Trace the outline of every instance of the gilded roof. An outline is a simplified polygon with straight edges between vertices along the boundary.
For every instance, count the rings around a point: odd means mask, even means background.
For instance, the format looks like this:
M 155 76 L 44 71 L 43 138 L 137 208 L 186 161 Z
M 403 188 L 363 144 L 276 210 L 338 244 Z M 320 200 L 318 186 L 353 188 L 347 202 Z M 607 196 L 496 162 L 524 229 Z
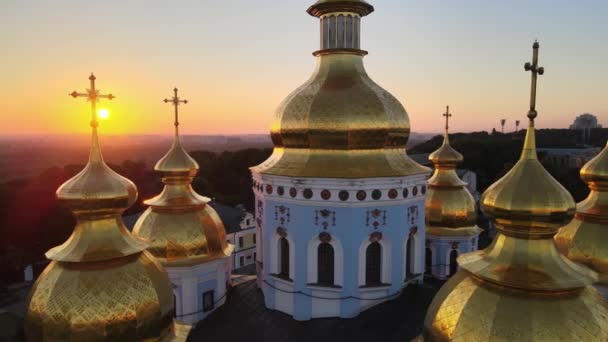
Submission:
M 551 295 L 534 297 L 523 291 L 505 288 L 489 283 L 481 282 L 460 270 L 438 292 L 428 310 L 431 315 L 427 315 L 425 322 L 425 341 L 432 341 L 599 341 L 608 341 L 608 331 L 606 327 L 608 308 L 604 299 L 592 287 L 586 287 L 575 293 L 558 298 L 552 298 Z
M 228 256 L 232 253 L 233 246 L 227 243 L 224 225 L 214 209 L 208 205 L 209 199 L 199 195 L 192 189 L 191 183 L 198 170 L 198 165 L 183 148 L 179 141 L 179 136 L 176 129 L 175 138 L 171 149 L 157 164 L 155 169 L 163 174 L 164 189 L 159 195 L 143 202 L 150 206 L 138 219 L 133 229 L 133 234 L 150 242 L 148 251 L 158 258 L 164 266 L 188 266 Z
M 516 232 L 522 228 L 525 234 L 552 236 L 556 233 L 558 228 L 569 222 L 574 214 L 575 204 L 571 196 L 564 187 L 551 176 L 537 159 L 534 128 L 534 123 L 531 119 L 520 158 L 510 171 L 486 190 L 481 199 L 482 210 L 487 214 L 495 219 L 507 229 Z
M 602 284 L 608 284 L 608 249 L 606 245 L 608 238 L 608 147 L 605 147 L 596 157 L 583 166 L 580 172 L 582 180 L 587 182 L 591 192 L 586 199 L 578 203 L 574 220 L 567 225 L 561 228 L 555 237 L 555 241 L 559 250 L 573 261 L 584 264 L 598 273 Z
M 272 156 L 267 161 L 252 169 L 262 173 L 285 176 L 304 177 L 354 178 L 401 176 L 430 172 L 428 168 L 418 165 L 407 156 L 405 149 L 410 130 L 408 115 L 399 101 L 371 80 L 364 69 L 362 57 L 354 54 L 338 53 L 317 56 L 317 67 L 312 77 L 284 100 L 277 110 L 271 126 L 271 135 L 275 148 Z
M 435 169 L 433 176 L 428 181 L 428 189 L 425 202 L 426 233 L 430 235 L 447 236 L 467 236 L 480 234 L 481 229 L 475 225 L 477 217 L 475 200 L 466 187 L 466 183 L 459 178 L 454 168 L 464 160 L 459 152 L 452 148 L 449 142 L 449 136 L 446 128 L 443 143 L 440 148 L 429 155 L 429 159 L 433 162 Z
M 457 259 L 460 269 L 441 289 L 429 307 L 425 320 L 424 338 L 430 341 L 580 341 L 608 341 L 608 302 L 591 286 L 598 278 L 596 273 L 567 259 L 559 253 L 553 241 L 557 228 L 568 223 L 572 216 L 570 208 L 574 206 L 572 198 L 544 169 L 537 160 L 534 139 L 535 98 L 537 74 L 543 74 L 537 66 L 538 43 L 534 43 L 534 64 L 525 66 L 527 70 L 532 70 L 532 99 L 529 114 L 530 122 L 520 160 L 507 175 L 498 181 L 486 191 L 482 197 L 483 210 L 493 216 L 498 233 L 492 244 L 486 249 L 461 255 Z
M 24 324 L 27 341 L 140 341 L 145 340 L 158 341 L 172 338 L 173 294 L 168 277 L 158 262 L 146 251 L 126 257 L 96 262 L 80 263 L 52 261 L 35 283 L 30 293 Z

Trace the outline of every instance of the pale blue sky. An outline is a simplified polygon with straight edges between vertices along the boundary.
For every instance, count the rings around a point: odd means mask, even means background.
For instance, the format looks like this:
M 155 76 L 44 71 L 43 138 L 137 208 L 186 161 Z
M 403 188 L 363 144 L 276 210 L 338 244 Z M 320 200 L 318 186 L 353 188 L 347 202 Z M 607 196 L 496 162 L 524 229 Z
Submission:
M 106 88 L 120 94 L 115 111 L 125 111 L 113 123 L 115 132 L 154 133 L 165 131 L 166 109 L 157 99 L 168 96 L 173 85 L 178 85 L 190 100 L 191 122 L 183 129 L 188 133 L 266 133 L 273 112 L 283 97 L 308 78 L 314 67 L 312 52 L 318 48 L 318 21 L 304 12 L 313 1 L 288 0 L 178 1 L 139 0 L 135 1 L 2 0 L 0 4 L 0 39 L 3 43 L 0 67 L 0 88 L 4 94 L 2 114 L 17 119 L 0 128 L 0 133 L 18 132 L 61 132 L 64 125 L 77 132 L 81 127 L 69 122 L 73 103 L 62 97 L 67 91 L 85 88 L 88 72 L 95 71 Z M 401 100 L 409 112 L 413 131 L 439 131 L 442 125 L 441 114 L 446 104 L 450 104 L 454 113 L 453 131 L 488 130 L 497 126 L 501 117 L 524 120 L 528 102 L 529 76 L 523 70 L 523 63 L 531 59 L 531 43 L 537 37 L 541 44 L 541 64 L 547 69 L 539 84 L 539 127 L 566 127 L 578 113 L 589 112 L 598 115 L 601 122 L 608 125 L 608 93 L 604 84 L 608 73 L 608 1 L 522 0 L 503 1 L 483 0 L 438 1 L 374 0 L 376 11 L 364 19 L 362 26 L 362 48 L 370 52 L 365 64 L 371 77 Z M 52 119 L 58 117 L 63 126 L 56 125 Z M 143 117 L 147 124 L 133 125 Z

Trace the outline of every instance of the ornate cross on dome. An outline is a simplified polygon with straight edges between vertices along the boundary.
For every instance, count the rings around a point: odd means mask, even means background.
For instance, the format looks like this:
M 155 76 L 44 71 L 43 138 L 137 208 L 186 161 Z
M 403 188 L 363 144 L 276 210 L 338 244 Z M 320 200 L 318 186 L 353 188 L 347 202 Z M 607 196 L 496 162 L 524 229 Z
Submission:
M 172 90 L 174 91 L 174 96 L 170 99 L 164 99 L 164 102 L 167 103 L 171 102 L 174 107 L 175 119 L 174 126 L 175 124 L 176 133 L 177 135 L 177 130 L 179 125 L 178 116 L 178 108 L 180 104 L 187 104 L 189 100 L 181 100 L 178 96 L 178 90 L 176 87 Z
M 81 93 L 74 91 L 71 93 L 69 95 L 75 98 L 80 97 L 86 97 L 91 103 L 91 113 L 92 111 L 91 127 L 97 127 L 98 125 L 96 109 L 96 104 L 99 99 L 104 98 L 110 100 L 116 97 L 111 94 L 104 95 L 99 93 L 101 91 L 95 88 L 95 82 L 96 78 L 93 73 L 89 76 L 90 84 L 90 88 L 86 89 L 86 93 Z
M 449 118 L 453 116 L 452 115 L 449 111 L 449 106 L 450 105 L 446 106 L 446 112 L 441 115 L 445 117 L 445 126 L 446 132 L 448 131 L 449 127 Z
M 536 99 L 536 91 L 537 81 L 538 75 L 544 75 L 544 68 L 538 66 L 538 56 L 539 44 L 536 40 L 533 45 L 533 56 L 532 63 L 529 62 L 525 63 L 524 67 L 526 71 L 531 71 L 532 77 L 531 83 L 531 87 L 530 108 L 527 115 L 532 121 L 538 115 L 535 109 Z

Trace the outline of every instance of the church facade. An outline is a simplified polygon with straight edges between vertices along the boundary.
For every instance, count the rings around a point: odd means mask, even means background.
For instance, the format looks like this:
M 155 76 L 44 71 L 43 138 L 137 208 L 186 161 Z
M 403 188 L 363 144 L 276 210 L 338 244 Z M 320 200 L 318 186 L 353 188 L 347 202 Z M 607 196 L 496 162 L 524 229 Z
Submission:
M 371 306 L 397 297 L 408 283 L 422 281 L 425 242 L 424 211 L 427 178 L 431 170 L 416 163 L 407 156 L 405 149 L 410 129 L 407 113 L 399 101 L 371 80 L 364 70 L 363 57 L 367 52 L 360 49 L 360 19 L 374 10 L 366 1 L 329 1 L 321 0 L 307 10 L 321 21 L 321 49 L 313 54 L 317 59 L 317 67 L 312 77 L 283 101 L 271 126 L 271 134 L 275 148 L 272 157 L 251 169 L 255 196 L 257 233 L 261 238 L 257 248 L 257 282 L 263 293 L 267 308 L 287 313 L 297 320 L 325 317 L 353 317 Z

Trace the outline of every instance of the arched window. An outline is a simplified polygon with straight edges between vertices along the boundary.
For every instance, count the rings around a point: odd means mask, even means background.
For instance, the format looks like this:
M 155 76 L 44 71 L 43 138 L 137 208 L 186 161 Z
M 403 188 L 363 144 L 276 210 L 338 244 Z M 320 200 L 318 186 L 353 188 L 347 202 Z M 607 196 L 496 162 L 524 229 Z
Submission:
M 413 274 L 412 269 L 412 265 L 414 253 L 414 238 L 410 235 L 407 242 L 407 248 L 405 252 L 406 258 L 405 262 L 406 266 L 406 279 L 410 277 L 409 276 Z
M 324 242 L 319 245 L 317 251 L 318 255 L 317 259 L 318 281 L 318 285 L 330 286 L 334 286 L 334 250 L 331 244 Z
M 280 267 L 279 272 L 279 276 L 286 278 L 290 278 L 290 262 L 289 258 L 290 252 L 290 248 L 288 240 L 284 237 L 279 238 L 279 254 L 280 258 L 279 263 Z
M 457 260 L 458 255 L 458 251 L 454 249 L 450 252 L 450 266 L 449 264 L 450 269 L 450 273 L 449 275 L 451 276 L 457 272 L 458 268 L 458 264 L 456 258 Z
M 366 254 L 366 283 L 365 281 L 366 286 L 377 286 L 381 284 L 382 248 L 380 244 L 377 241 L 372 243 L 367 247 Z
M 432 252 L 431 248 L 427 247 L 425 250 L 425 269 L 426 273 L 431 274 L 433 265 L 431 264 L 433 263 Z

